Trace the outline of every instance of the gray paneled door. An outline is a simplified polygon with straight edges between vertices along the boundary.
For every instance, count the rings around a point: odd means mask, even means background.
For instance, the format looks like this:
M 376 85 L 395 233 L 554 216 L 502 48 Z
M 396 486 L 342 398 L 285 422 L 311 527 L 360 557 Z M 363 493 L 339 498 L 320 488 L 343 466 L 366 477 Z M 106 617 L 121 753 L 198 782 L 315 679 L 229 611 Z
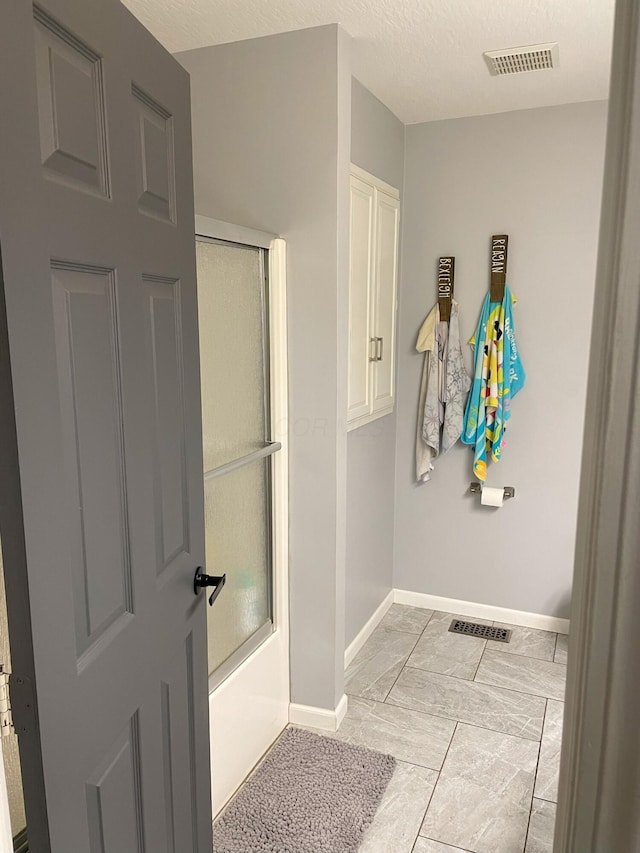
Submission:
M 12 694 L 24 773 L 28 829 L 33 853 L 205 853 L 211 846 L 205 595 L 194 596 L 193 575 L 204 556 L 202 460 L 188 75 L 117 0 L 1 0 L 0 5 L 0 235 L 6 312 L 0 311 L 0 514 L 14 670 L 24 683 L 14 682 Z

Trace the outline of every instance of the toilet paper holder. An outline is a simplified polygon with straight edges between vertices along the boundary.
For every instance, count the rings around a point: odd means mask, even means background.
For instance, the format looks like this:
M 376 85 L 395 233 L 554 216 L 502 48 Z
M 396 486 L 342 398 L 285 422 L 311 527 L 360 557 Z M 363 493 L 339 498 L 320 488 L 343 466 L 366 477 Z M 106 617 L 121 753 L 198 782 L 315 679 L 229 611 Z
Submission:
M 473 494 L 481 494 L 482 490 L 482 484 L 478 482 L 472 482 L 470 485 L 470 492 Z M 504 498 L 506 499 L 515 497 L 515 487 L 511 486 L 504 486 Z

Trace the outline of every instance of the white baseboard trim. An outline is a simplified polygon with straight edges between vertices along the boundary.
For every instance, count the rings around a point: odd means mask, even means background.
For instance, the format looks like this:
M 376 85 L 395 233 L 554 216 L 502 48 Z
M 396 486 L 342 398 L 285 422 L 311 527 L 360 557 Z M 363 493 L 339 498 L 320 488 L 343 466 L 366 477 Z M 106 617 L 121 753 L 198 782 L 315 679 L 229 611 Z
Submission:
M 337 731 L 347 712 L 348 704 L 348 697 L 344 693 L 335 710 L 331 710 L 312 706 L 290 703 L 289 708 L 289 721 L 291 724 L 309 727 L 331 732 Z
M 433 595 L 405 590 L 393 589 L 393 603 L 428 609 L 432 609 L 469 617 L 481 618 L 526 627 L 533 628 L 565 634 L 569 633 L 569 619 L 510 609 L 479 603 L 447 598 Z
M 394 590 L 391 590 L 360 631 L 354 639 L 345 650 L 344 657 L 344 665 L 346 669 L 364 645 L 394 602 Z

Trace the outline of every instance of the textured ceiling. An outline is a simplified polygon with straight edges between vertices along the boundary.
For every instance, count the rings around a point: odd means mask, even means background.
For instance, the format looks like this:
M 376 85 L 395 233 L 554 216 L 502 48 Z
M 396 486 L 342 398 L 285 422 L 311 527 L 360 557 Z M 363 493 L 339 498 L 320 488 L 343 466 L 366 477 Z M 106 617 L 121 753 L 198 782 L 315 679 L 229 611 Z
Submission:
M 124 0 L 125 4 L 171 52 L 256 37 L 329 23 L 340 23 L 353 38 L 353 74 L 405 123 L 410 123 L 607 98 L 614 0 Z M 504 77 L 491 77 L 483 59 L 483 51 L 554 41 L 559 42 L 560 66 L 556 69 Z

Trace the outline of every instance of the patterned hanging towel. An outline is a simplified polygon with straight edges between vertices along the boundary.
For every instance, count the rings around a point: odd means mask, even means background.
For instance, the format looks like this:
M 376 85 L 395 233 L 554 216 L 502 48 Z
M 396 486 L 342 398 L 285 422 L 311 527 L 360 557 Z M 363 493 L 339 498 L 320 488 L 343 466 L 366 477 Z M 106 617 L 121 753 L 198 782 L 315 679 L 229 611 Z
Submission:
M 458 440 L 461 434 L 465 401 L 471 382 L 463 361 L 458 322 L 458 303 L 452 299 L 450 321 L 440 321 L 439 307 L 437 303 L 424 322 L 419 333 L 416 349 L 425 354 L 421 386 L 416 442 L 416 478 L 419 483 L 429 481 L 435 458 L 447 452 Z
M 500 460 L 505 436 L 506 426 L 511 414 L 511 401 L 523 386 L 526 377 L 517 346 L 512 311 L 515 298 L 506 285 L 502 303 L 491 303 L 489 292 L 485 296 L 477 329 L 470 342 L 474 349 L 474 377 L 465 412 L 461 441 L 474 448 L 473 472 L 480 481 L 486 481 L 488 459 Z

